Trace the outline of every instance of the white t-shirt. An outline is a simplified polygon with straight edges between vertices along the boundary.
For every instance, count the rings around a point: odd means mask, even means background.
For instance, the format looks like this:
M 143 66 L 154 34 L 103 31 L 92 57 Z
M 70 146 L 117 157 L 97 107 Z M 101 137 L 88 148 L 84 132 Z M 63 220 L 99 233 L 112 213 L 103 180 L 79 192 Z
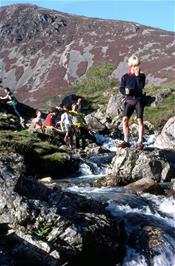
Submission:
M 63 124 L 66 125 L 72 126 L 72 115 L 70 115 L 70 114 L 65 112 L 65 114 L 64 112 L 61 116 L 61 122 L 65 123 Z
M 62 131 L 69 132 L 73 131 L 72 130 L 72 118 L 73 118 L 71 114 L 70 116 L 70 114 L 66 112 L 62 114 L 61 117 L 61 127 Z

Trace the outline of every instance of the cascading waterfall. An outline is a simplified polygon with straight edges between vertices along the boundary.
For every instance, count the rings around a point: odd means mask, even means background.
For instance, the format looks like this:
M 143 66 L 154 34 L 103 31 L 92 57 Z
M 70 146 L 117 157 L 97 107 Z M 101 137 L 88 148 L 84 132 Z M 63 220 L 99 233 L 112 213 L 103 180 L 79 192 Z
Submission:
M 77 179 L 81 180 L 80 182 L 65 189 L 66 190 L 99 200 L 108 203 L 106 209 L 116 220 L 119 219 L 124 222 L 125 235 L 125 243 L 124 243 L 126 252 L 121 263 L 116 266 L 175 266 L 175 199 L 171 197 L 166 198 L 165 196 L 157 196 L 146 193 L 141 195 L 126 193 L 123 188 L 115 187 L 116 188 L 106 187 L 99 188 L 87 186 L 81 186 L 82 179 L 96 179 L 106 174 L 106 169 L 107 165 L 112 159 L 115 153 L 107 153 L 109 154 L 95 155 L 82 161 L 79 172 L 80 175 Z M 117 150 L 116 145 L 117 141 L 112 140 L 109 138 L 102 138 L 103 147 L 113 152 Z M 153 143 L 154 136 L 147 139 L 147 146 Z M 134 144 L 132 144 L 132 148 L 134 149 Z
M 114 217 L 118 217 L 122 218 L 125 222 L 125 229 L 128 236 L 125 243 L 126 247 L 126 254 L 122 264 L 124 266 L 145 266 L 151 265 L 158 266 L 162 265 L 169 266 L 175 266 L 175 199 L 171 198 L 166 198 L 163 196 L 156 196 L 148 194 L 143 194 L 140 201 L 140 198 L 138 201 L 138 195 L 136 200 L 134 200 L 134 197 L 126 196 L 127 200 L 123 202 L 119 200 L 115 201 L 111 200 L 107 208 L 111 213 Z M 147 243 L 145 243 L 144 234 L 144 230 L 147 230 L 150 237 L 148 244 L 150 245 L 147 248 Z M 139 245 L 136 244 L 134 249 L 134 245 L 138 241 Z M 138 235 L 141 239 L 136 239 Z M 149 247 L 149 253 L 147 250 Z

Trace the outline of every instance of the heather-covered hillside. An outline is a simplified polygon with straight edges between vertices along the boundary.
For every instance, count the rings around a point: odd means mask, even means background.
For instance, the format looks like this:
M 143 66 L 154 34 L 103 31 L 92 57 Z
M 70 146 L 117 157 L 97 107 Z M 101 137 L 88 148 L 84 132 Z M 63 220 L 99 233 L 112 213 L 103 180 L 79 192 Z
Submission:
M 0 64 L 1 70 L 0 75 L 3 81 L 3 85 L 8 86 L 14 90 L 19 101 L 34 107 L 48 107 L 59 102 L 64 95 L 72 91 L 72 84 L 87 73 L 88 69 L 95 65 L 105 62 L 114 65 L 114 69 L 112 73 L 112 78 L 118 83 L 122 75 L 127 69 L 127 59 L 129 54 L 136 53 L 141 57 L 143 70 L 147 75 L 147 83 L 157 85 L 169 82 L 174 81 L 175 67 L 174 58 L 175 54 L 174 49 L 175 42 L 174 33 L 134 23 L 115 20 L 109 20 L 90 18 L 77 16 L 73 16 L 52 10 L 46 9 L 33 5 L 13 5 L 0 8 Z

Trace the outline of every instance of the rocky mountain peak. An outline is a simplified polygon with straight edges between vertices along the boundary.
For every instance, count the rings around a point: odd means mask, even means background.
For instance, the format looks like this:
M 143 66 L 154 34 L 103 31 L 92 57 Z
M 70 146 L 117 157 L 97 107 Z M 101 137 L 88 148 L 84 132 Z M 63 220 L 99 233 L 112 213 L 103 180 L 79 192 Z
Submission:
M 6 8 L 2 8 L 1 13 L 2 20 L 1 22 L 0 33 L 2 37 L 1 42 L 4 44 L 11 44 L 9 43 L 17 44 L 23 41 L 27 41 L 36 37 L 46 37 L 55 33 L 59 33 L 60 28 L 67 26 L 66 19 L 61 16 L 59 16 L 56 12 L 52 11 L 53 12 L 48 12 L 48 10 L 43 8 L 39 8 L 35 5 L 21 4 L 15 4 Z
M 114 20 L 108 20 L 75 16 L 39 7 L 35 5 L 21 4 L 17 4 L 0 8 L 0 77 L 3 81 L 3 86 L 9 86 L 15 93 L 18 99 L 23 102 L 35 107 L 49 106 L 53 104 L 53 98 L 58 98 L 71 91 L 71 87 L 73 82 L 86 74 L 89 68 L 102 62 L 106 62 L 114 65 L 115 69 L 112 76 L 116 81 L 120 81 L 121 77 L 127 70 L 127 60 L 130 55 L 134 53 L 138 54 L 142 62 L 142 68 L 147 77 L 147 83 L 156 85 L 167 82 L 174 81 L 174 73 L 175 69 L 174 62 L 174 33 L 158 29 L 145 26 L 137 23 Z

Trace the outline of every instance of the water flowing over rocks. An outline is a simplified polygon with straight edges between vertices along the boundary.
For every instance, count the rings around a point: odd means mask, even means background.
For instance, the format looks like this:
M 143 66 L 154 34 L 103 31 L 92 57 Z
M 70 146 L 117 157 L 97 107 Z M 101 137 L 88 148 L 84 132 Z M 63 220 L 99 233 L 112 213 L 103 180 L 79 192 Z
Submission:
M 80 265 L 103 266 L 112 266 L 121 265 L 125 266 L 152 265 L 175 265 L 174 249 L 175 251 L 174 210 L 175 202 L 174 198 L 175 184 L 175 151 L 171 149 L 160 149 L 152 147 L 145 147 L 143 151 L 137 152 L 133 146 L 129 149 L 117 148 L 115 140 L 105 136 L 101 136 L 103 140 L 100 146 L 92 143 L 83 151 L 62 146 L 60 141 L 49 143 L 35 134 L 31 136 L 25 131 L 10 131 L 8 127 L 1 131 L 0 148 L 1 152 L 0 158 L 0 265 L 17 266 L 23 265 L 30 266 L 76 266 Z M 148 133 L 154 129 L 148 122 Z M 133 124 L 132 135 L 135 136 L 136 126 Z M 29 174 L 29 167 L 35 175 Z M 42 167 L 45 174 L 42 176 Z M 108 165 L 108 173 L 105 172 Z M 72 170 L 67 171 L 66 167 Z M 105 144 L 105 139 L 109 141 Z
M 24 265 L 61 265 L 60 262 L 65 263 L 71 262 L 67 265 L 79 265 L 85 261 L 92 265 L 96 265 L 105 261 L 110 265 L 114 265 L 120 257 L 120 242 L 121 236 L 116 225 L 114 225 L 109 215 L 105 210 L 105 205 L 94 200 L 89 200 L 82 196 L 52 190 L 41 184 L 35 178 L 22 176 L 23 162 L 22 157 L 16 154 L 11 154 L 0 158 L 1 170 L 0 207 L 1 205 L 0 222 L 0 230 L 1 237 L 0 246 L 0 250 L 3 255 L 1 261 L 8 261 L 9 266 L 15 262 L 21 266 L 28 257 L 31 262 Z M 1 225 L 6 225 L 4 232 Z M 90 253 L 92 257 L 88 257 Z M 96 258 L 94 262 L 94 255 Z

